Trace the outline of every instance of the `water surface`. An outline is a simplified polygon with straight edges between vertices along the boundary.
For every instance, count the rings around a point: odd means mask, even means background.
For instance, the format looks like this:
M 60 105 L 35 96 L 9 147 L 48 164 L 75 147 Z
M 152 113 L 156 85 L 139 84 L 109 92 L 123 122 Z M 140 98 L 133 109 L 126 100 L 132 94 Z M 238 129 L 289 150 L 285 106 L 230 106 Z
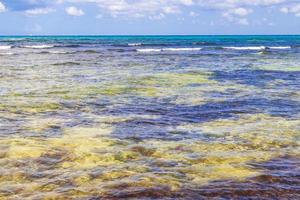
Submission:
M 0 198 L 7 199 L 205 199 L 300 199 L 300 172 L 299 168 L 300 134 L 300 36 L 44 36 L 38 37 L 16 36 L 1 36 L 0 44 Z

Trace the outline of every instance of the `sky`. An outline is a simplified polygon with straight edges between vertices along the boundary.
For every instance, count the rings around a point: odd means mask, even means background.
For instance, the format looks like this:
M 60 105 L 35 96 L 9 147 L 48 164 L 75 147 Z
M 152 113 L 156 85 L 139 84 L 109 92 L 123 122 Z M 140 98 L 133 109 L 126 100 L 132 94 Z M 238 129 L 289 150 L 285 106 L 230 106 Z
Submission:
M 300 0 L 0 0 L 0 35 L 166 35 L 208 35 L 245 34 L 300 34 Z

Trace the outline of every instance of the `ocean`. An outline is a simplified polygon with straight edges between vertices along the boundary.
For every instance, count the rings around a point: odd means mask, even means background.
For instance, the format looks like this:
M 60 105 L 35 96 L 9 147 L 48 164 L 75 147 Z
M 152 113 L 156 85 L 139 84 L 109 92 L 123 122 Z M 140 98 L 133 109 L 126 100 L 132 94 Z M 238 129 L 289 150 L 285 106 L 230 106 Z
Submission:
M 259 36 L 0 36 L 0 199 L 186 199 L 300 199 L 300 40 L 298 35 Z

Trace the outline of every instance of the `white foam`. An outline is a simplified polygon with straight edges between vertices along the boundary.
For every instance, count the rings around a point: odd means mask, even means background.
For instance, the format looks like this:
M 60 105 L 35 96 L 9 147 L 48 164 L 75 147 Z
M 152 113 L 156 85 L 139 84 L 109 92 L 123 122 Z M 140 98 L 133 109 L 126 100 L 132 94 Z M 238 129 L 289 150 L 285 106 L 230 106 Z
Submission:
M 27 39 L 25 38 L 7 38 L 9 39 L 4 39 L 2 40 L 9 41 L 23 41 Z
M 165 49 L 161 49 L 164 51 L 199 51 L 203 48 L 163 48 Z
M 160 52 L 163 50 L 161 49 L 138 49 L 135 51 L 142 52 Z
M 2 52 L 4 53 L 0 53 L 0 55 L 14 55 L 14 53 L 10 52 Z
M 274 47 L 275 46 L 271 47 L 267 47 L 270 49 L 276 49 L 280 50 L 283 49 L 281 50 L 287 49 L 291 49 L 291 46 L 278 46 Z
M 237 50 L 264 50 L 267 48 L 264 46 L 247 46 L 245 47 L 223 47 L 224 49 Z
M 141 46 L 143 44 L 141 43 L 128 43 L 128 46 Z
M 155 52 L 170 51 L 198 51 L 202 49 L 203 48 L 164 48 L 162 49 L 138 49 L 135 51 L 142 52 Z
M 4 45 L 6 46 L 0 46 L 0 50 L 7 50 L 12 48 L 12 46 Z
M 21 47 L 25 48 L 38 49 L 43 49 L 52 48 L 55 46 L 53 45 L 26 45 Z
M 62 51 L 49 51 L 50 54 L 68 54 L 70 52 Z

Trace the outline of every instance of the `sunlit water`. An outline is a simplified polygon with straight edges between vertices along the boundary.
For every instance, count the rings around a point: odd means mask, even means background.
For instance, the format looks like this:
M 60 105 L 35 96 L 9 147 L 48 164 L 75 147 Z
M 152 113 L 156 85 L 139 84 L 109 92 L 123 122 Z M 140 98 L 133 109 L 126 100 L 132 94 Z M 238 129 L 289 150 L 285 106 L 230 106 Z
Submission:
M 70 36 L 66 37 L 0 37 L 0 199 L 208 199 L 300 199 L 300 193 L 300 36 L 194 36 L 86 37 Z

